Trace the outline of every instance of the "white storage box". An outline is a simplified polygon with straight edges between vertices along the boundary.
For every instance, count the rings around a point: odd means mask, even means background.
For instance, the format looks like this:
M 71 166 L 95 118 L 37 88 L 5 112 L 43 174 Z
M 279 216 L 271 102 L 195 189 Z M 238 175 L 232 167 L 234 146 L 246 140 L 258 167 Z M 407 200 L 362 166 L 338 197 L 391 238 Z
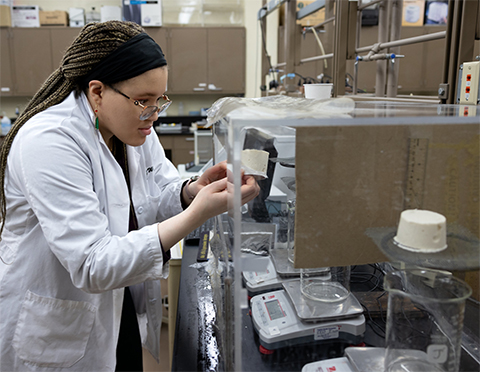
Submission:
M 85 10 L 82 8 L 71 8 L 73 7 L 69 8 L 69 23 L 70 27 L 83 27 L 85 24 Z
M 117 6 L 102 6 L 101 9 L 101 22 L 104 22 L 112 20 L 122 20 L 121 11 L 121 7 Z
M 157 27 L 162 26 L 162 4 L 161 0 L 139 1 L 135 1 L 125 0 L 123 3 L 123 16 L 125 20 L 135 22 L 145 27 Z
M 22 6 L 12 6 L 12 27 L 40 27 L 39 6 L 35 5 Z

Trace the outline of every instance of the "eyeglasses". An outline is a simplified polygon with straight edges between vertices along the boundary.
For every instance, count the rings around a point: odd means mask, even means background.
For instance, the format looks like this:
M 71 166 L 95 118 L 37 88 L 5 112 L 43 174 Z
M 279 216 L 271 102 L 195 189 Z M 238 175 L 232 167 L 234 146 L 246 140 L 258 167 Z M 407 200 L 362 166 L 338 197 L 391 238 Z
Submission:
M 160 113 L 164 111 L 170 106 L 172 102 L 166 95 L 162 95 L 163 100 L 167 102 L 164 103 L 160 106 L 151 106 L 153 105 L 146 106 L 142 104 L 137 100 L 134 100 L 128 96 L 112 86 L 110 86 L 114 91 L 120 94 L 126 98 L 133 101 L 134 105 L 139 106 L 143 109 L 139 116 L 140 120 L 146 120 L 156 113 L 160 114 Z

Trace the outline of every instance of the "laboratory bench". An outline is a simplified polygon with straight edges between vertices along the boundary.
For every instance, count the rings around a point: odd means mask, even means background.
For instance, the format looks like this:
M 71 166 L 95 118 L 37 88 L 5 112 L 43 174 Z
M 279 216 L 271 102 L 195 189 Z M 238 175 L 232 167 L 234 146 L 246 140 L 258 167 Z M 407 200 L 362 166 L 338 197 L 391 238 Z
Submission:
M 214 295 L 208 283 L 208 275 L 202 268 L 202 264 L 197 262 L 198 245 L 184 245 L 179 288 L 176 325 L 172 365 L 172 371 L 223 370 L 218 368 L 218 351 L 215 339 L 220 332 L 209 320 L 214 318 L 212 300 Z M 242 371 L 300 371 L 306 363 L 342 356 L 344 348 L 350 346 L 343 343 L 318 343 L 314 345 L 298 345 L 276 350 L 270 355 L 262 354 L 259 349 L 260 344 L 248 309 L 244 309 L 241 316 L 242 322 Z M 351 282 L 351 292 L 361 301 L 366 321 L 366 327 L 364 339 L 364 346 L 384 347 L 383 333 L 386 324 L 381 320 L 386 318 L 387 296 L 376 281 L 367 280 L 369 275 L 374 275 L 372 264 L 352 267 Z M 473 301 L 467 301 L 464 326 L 464 333 L 477 342 L 473 347 L 473 357 L 462 348 L 460 371 L 465 372 L 479 371 L 479 364 L 474 360 L 478 358 L 479 318 L 479 305 Z
M 165 151 L 167 157 L 177 168 L 179 164 L 187 164 L 195 161 L 196 141 L 195 131 L 201 131 L 202 129 L 196 129 L 194 124 L 205 122 L 205 116 L 165 116 L 163 117 L 159 117 L 157 121 L 154 122 L 154 128 Z

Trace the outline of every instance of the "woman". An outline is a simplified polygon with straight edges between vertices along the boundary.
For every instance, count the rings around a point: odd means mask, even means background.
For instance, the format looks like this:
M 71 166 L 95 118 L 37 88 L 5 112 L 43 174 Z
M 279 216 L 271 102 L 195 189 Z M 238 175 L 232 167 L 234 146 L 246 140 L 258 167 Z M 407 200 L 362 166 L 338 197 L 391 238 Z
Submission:
M 6 137 L 0 156 L 1 176 L 2 238 L 0 244 L 0 371 L 48 370 L 86 371 L 142 370 L 140 339 L 154 356 L 158 357 L 161 314 L 159 279 L 168 275 L 168 249 L 208 219 L 227 210 L 226 165 L 221 163 L 209 169 L 195 182 L 182 182 L 173 166 L 165 157 L 163 149 L 151 128 L 158 115 L 171 102 L 164 94 L 167 82 L 166 60 L 159 46 L 135 23 L 112 21 L 86 25 L 67 51 L 59 67 L 39 90 Z M 259 192 L 255 179 L 244 176 L 241 193 L 243 203 L 253 199 Z

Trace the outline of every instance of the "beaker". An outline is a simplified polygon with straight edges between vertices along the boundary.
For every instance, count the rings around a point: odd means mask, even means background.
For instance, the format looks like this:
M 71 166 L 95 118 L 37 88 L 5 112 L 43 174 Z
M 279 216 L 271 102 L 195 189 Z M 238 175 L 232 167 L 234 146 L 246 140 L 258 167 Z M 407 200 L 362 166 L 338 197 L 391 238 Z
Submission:
M 288 261 L 294 264 L 294 238 L 295 218 L 295 206 L 296 202 L 295 199 L 287 200 L 287 253 Z
M 465 302 L 472 292 L 471 288 L 464 282 L 445 271 L 418 268 L 418 269 L 397 270 L 387 273 L 384 280 L 385 288 L 389 293 L 387 313 L 387 321 L 385 345 L 385 371 L 392 372 L 433 372 L 437 371 L 450 372 L 455 372 L 459 370 L 461 347 L 461 338 L 464 318 Z
M 304 268 L 300 270 L 300 288 L 303 295 L 307 298 L 318 301 L 327 302 L 336 302 L 346 299 L 350 293 L 350 266 L 344 266 L 342 267 L 310 268 Z

